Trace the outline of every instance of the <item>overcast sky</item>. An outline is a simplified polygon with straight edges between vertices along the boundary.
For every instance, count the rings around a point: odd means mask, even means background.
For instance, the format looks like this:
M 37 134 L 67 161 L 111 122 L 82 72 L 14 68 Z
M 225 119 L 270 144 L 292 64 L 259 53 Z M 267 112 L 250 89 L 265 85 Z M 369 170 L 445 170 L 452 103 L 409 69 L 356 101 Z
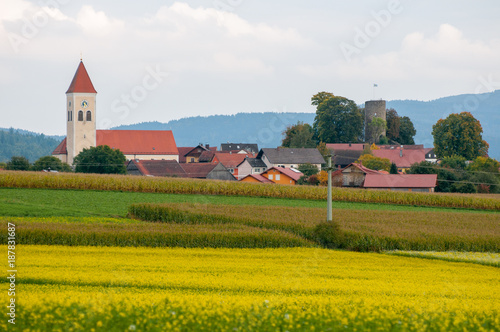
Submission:
M 149 121 L 163 122 L 189 116 L 274 111 L 313 112 L 310 97 L 320 91 L 328 91 L 362 103 L 373 98 L 430 100 L 446 96 L 500 89 L 500 2 L 496 0 L 395 1 L 277 0 L 272 1 L 250 0 L 147 1 L 1 0 L 0 5 L 0 59 L 1 127 L 13 127 L 51 134 L 65 135 L 65 94 L 80 60 L 80 53 L 97 92 L 97 127 L 103 129 L 118 125 Z

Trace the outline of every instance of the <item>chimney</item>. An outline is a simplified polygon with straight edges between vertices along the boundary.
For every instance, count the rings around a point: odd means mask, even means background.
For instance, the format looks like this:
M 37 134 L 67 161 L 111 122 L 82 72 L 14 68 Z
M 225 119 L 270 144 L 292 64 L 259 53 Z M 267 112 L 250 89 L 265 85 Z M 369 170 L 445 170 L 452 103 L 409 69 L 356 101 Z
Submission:
M 403 145 L 401 145 L 400 152 L 400 157 L 403 157 Z
M 208 151 L 210 149 L 210 145 L 209 144 L 205 144 L 207 145 L 205 146 Z

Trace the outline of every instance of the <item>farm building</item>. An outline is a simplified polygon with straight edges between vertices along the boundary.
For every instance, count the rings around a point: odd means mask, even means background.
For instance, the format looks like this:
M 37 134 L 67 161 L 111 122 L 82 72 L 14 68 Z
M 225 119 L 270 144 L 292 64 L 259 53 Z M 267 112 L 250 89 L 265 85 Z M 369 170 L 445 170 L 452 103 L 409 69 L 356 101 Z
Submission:
M 262 148 L 257 156 L 257 158 L 262 160 L 267 166 L 267 168 L 275 167 L 288 168 L 296 168 L 303 164 L 314 164 L 320 171 L 321 165 L 325 163 L 323 157 L 319 151 L 315 148 Z
M 433 192 L 437 184 L 437 174 L 379 174 L 367 173 L 364 182 L 363 187 L 367 189 L 393 190 L 398 191 L 427 192 Z

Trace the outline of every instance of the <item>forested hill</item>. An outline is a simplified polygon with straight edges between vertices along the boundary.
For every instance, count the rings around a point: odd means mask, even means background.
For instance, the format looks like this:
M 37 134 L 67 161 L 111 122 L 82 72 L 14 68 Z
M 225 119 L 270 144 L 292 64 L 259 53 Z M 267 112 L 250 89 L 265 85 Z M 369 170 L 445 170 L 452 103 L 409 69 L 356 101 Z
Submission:
M 22 156 L 26 158 L 31 162 L 33 162 L 43 156 L 51 155 L 52 151 L 57 147 L 61 140 L 57 138 L 22 130 L 0 128 L 0 162 L 6 162 L 10 160 L 12 156 Z
M 280 146 L 283 136 L 282 134 L 288 125 L 295 124 L 299 121 L 311 124 L 314 122 L 315 113 L 269 113 L 239 113 L 235 115 L 219 115 L 203 117 L 199 116 L 195 117 L 184 118 L 166 123 L 154 122 L 148 122 L 125 126 L 116 127 L 112 129 L 149 130 L 172 130 L 176 141 L 177 146 L 195 146 L 199 143 L 207 143 L 213 146 L 220 146 L 220 144 L 229 142 L 234 143 L 258 143 L 259 148 L 274 147 Z
M 301 121 L 313 125 L 315 113 L 239 113 L 235 115 L 221 115 L 185 118 L 164 123 L 156 122 L 149 122 L 117 127 L 113 129 L 169 130 L 173 131 L 178 146 L 194 146 L 200 143 L 207 143 L 216 146 L 229 141 L 234 143 L 245 142 L 258 143 L 260 147 L 275 147 L 281 145 L 282 133 L 287 126 Z M 479 120 L 483 128 L 483 137 L 490 145 L 489 153 L 491 157 L 500 160 L 500 101 L 500 89 L 491 93 L 479 94 L 468 94 L 442 98 L 427 102 L 411 100 L 396 100 L 387 102 L 387 108 L 394 108 L 400 116 L 408 116 L 412 121 L 417 131 L 415 142 L 429 147 L 433 147 L 432 126 L 441 118 L 446 118 L 449 114 L 465 111 L 471 112 L 475 118 Z

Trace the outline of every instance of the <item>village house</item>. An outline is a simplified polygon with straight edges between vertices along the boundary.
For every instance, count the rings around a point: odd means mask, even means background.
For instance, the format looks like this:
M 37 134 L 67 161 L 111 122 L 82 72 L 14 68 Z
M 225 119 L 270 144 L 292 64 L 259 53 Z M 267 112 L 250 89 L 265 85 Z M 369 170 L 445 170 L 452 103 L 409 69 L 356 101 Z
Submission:
M 178 147 L 179 155 L 179 163 L 192 163 L 203 162 L 205 152 L 206 153 L 214 152 L 217 150 L 216 147 L 210 147 L 208 144 L 204 145 L 200 143 L 197 147 Z
M 260 174 L 265 178 L 277 184 L 295 185 L 299 179 L 303 176 L 303 173 L 295 169 L 280 167 L 273 167 Z
M 222 143 L 221 146 L 221 151 L 225 152 L 234 151 L 243 151 L 246 153 L 251 153 L 255 154 L 259 152 L 258 145 L 259 144 L 247 143 L 231 143 L 227 142 L 229 143 Z
M 321 171 L 321 165 L 325 163 L 324 159 L 320 152 L 315 148 L 262 148 L 257 156 L 257 158 L 262 160 L 266 165 L 268 169 L 273 167 L 292 168 L 297 169 L 300 165 L 307 164 L 315 165 Z
M 161 177 L 188 177 L 185 171 L 177 161 L 173 160 L 132 160 L 127 163 L 127 174 L 134 175 L 148 176 Z
M 265 183 L 274 184 L 274 182 L 263 176 L 259 174 L 249 174 L 241 179 L 240 181 L 242 182 L 259 183 Z
M 267 165 L 260 159 L 256 158 L 249 158 L 247 157 L 237 166 L 239 179 L 241 179 L 247 176 L 248 175 L 256 174 L 260 174 L 266 170 L 267 169 Z
M 235 181 L 236 179 L 228 170 L 223 164 L 219 163 L 187 163 L 185 164 L 180 164 L 186 173 L 189 178 L 207 179 L 216 180 Z
M 376 157 L 389 159 L 391 163 L 396 164 L 399 173 L 405 173 L 410 168 L 412 164 L 421 162 L 425 160 L 425 152 L 424 148 L 417 148 L 405 149 L 404 147 L 396 146 L 392 146 L 393 148 L 385 149 L 372 150 L 372 154 Z
M 238 179 L 240 178 L 239 174 L 239 170 L 238 166 L 247 158 L 251 158 L 255 157 L 255 154 L 245 153 L 239 153 L 225 152 L 219 151 L 221 152 L 216 152 L 212 160 L 213 163 L 219 163 L 223 164 L 234 177 Z
M 366 175 L 364 182 L 363 188 L 370 189 L 417 192 L 434 192 L 437 182 L 437 174 L 378 174 L 370 173 Z

